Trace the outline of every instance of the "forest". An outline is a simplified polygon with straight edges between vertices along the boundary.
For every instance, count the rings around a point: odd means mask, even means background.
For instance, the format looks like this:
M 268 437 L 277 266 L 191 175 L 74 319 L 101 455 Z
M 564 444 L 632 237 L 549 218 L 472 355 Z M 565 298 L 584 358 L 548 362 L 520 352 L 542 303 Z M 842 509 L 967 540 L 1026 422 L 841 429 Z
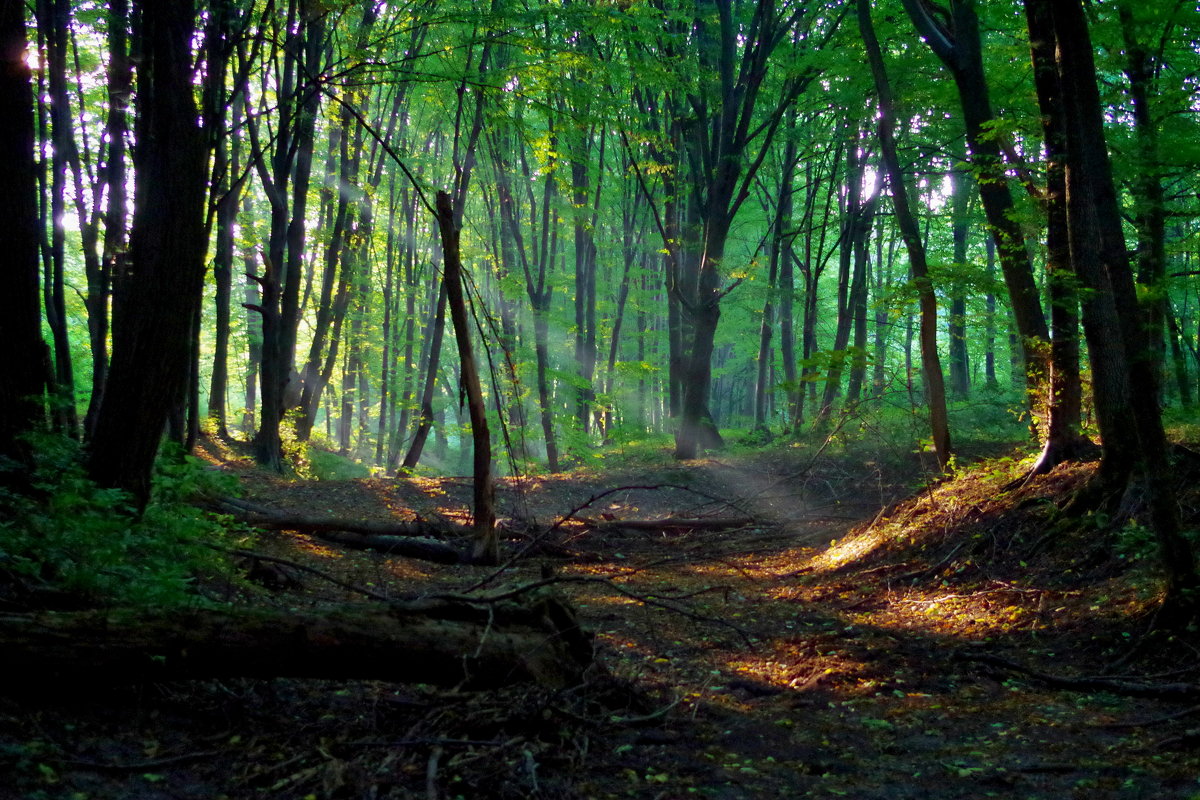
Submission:
M 0 797 L 914 797 L 1200 797 L 1200 565 L 1200 6 L 1188 0 L 546 0 L 0 0 L 0 617 L 0 649 L 9 679 L 0 691 Z

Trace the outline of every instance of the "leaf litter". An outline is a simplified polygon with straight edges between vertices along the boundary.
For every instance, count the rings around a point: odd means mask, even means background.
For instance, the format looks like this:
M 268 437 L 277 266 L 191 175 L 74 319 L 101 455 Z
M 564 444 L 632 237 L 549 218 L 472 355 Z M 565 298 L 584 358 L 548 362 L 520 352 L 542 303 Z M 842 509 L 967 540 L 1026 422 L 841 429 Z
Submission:
M 300 798 L 755 798 L 761 797 L 948 798 L 1200 798 L 1195 702 L 1057 686 L 1037 676 L 1104 676 L 1151 684 L 1199 680 L 1196 636 L 1144 638 L 1154 608 L 1156 579 L 1150 565 L 1124 556 L 1112 525 L 1061 525 L 1054 504 L 1085 480 L 1093 465 L 1068 465 L 1006 492 L 1022 461 L 992 461 L 912 491 L 906 471 L 831 454 L 812 464 L 796 454 L 759 455 L 571 473 L 507 482 L 500 488 L 512 553 L 578 506 L 582 509 L 554 530 L 556 550 L 518 561 L 498 577 L 487 568 L 439 565 L 346 550 L 287 532 L 262 534 L 255 548 L 385 595 L 456 593 L 487 581 L 491 592 L 549 579 L 570 598 L 596 636 L 597 666 L 585 685 L 562 693 L 529 686 L 477 694 L 367 681 L 225 680 L 119 687 L 103 697 L 60 688 L 48 697 L 9 692 L 0 699 L 0 767 L 11 776 L 0 797 L 90 798 L 245 797 Z M 227 463 L 243 477 L 247 498 L 277 508 L 366 519 L 467 519 L 470 487 L 463 479 L 364 479 L 349 481 L 285 481 Z M 346 589 L 299 573 L 294 585 L 256 598 L 287 607 L 349 599 Z M 621 520 L 739 518 L 737 527 L 621 527 Z

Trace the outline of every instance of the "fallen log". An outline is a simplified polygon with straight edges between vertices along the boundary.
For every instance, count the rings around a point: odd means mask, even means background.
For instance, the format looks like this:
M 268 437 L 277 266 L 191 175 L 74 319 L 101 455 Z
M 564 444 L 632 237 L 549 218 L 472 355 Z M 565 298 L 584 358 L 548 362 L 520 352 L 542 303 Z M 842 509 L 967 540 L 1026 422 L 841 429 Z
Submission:
M 289 530 L 310 535 L 354 549 L 366 549 L 444 564 L 455 564 L 468 562 L 466 544 L 470 539 L 472 529 L 446 522 L 434 524 L 420 519 L 409 522 L 382 522 L 327 516 L 300 515 L 275 510 L 234 498 L 221 498 L 207 503 L 213 510 L 233 516 L 243 523 L 269 530 Z M 441 541 L 445 537 L 461 538 L 463 545 L 454 545 Z
M 0 615 L 0 645 L 6 678 L 12 687 L 36 683 L 109 683 L 242 677 L 285 677 L 335 679 L 368 679 L 484 689 L 531 681 L 557 689 L 577 685 L 592 658 L 592 636 L 579 627 L 571 608 L 554 594 L 533 593 L 523 602 L 474 603 L 458 600 L 418 600 L 386 605 L 350 604 L 294 612 L 248 606 L 159 612 L 126 609 Z
M 470 537 L 472 528 L 444 521 L 434 523 L 423 519 L 408 521 L 391 521 L 383 522 L 322 515 L 302 515 L 274 509 L 235 498 L 224 497 L 209 501 L 209 507 L 258 527 L 280 530 L 296 530 L 308 533 L 320 533 L 338 531 L 368 535 L 381 535 L 426 537 L 431 538 L 439 536 Z
M 353 549 L 370 550 L 387 555 L 396 555 L 443 564 L 469 563 L 468 554 L 465 549 L 456 548 L 434 539 L 382 534 L 375 535 L 330 531 L 312 534 L 319 539 Z

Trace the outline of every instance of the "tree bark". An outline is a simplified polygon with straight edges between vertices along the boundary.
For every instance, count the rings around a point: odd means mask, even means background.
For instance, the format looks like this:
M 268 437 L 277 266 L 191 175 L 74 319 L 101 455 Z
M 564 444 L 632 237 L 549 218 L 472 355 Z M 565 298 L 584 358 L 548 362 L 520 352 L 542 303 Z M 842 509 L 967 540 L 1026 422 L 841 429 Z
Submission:
M 462 387 L 466 394 L 470 418 L 473 449 L 473 520 L 474 540 L 471 559 L 477 563 L 496 563 L 498 559 L 498 542 L 495 529 L 495 498 L 490 435 L 485 403 L 471 341 L 469 320 L 463 288 L 463 275 L 461 259 L 459 215 L 449 194 L 441 191 L 436 196 L 437 217 L 445 262 L 445 279 L 447 302 L 458 348 Z
M 1092 445 L 1082 433 L 1082 388 L 1080 374 L 1079 322 L 1079 298 L 1071 262 L 1065 175 L 1067 146 L 1055 56 L 1056 45 L 1052 19 L 1047 10 L 1031 3 L 1026 5 L 1027 25 L 1030 33 L 1032 61 L 1047 155 L 1045 204 L 1047 219 L 1046 262 L 1051 311 L 1050 386 L 1047 435 L 1042 451 L 1030 474 L 1043 474 L 1061 462 L 1079 459 Z
M 959 281 L 955 281 L 951 294 L 947 332 L 949 348 L 950 393 L 956 399 L 966 399 L 970 391 L 970 375 L 966 328 L 966 292 Z M 952 222 L 953 258 L 955 267 L 961 269 L 967 265 L 969 186 L 966 174 L 959 170 L 951 170 L 948 175 L 952 187 Z
M 46 347 L 41 335 L 38 266 L 37 178 L 34 158 L 35 130 L 31 76 L 26 60 L 25 4 L 20 0 L 0 0 L 0 120 L 0 187 L 0 271 L 5 290 L 0 291 L 0 366 L 5 376 L 0 382 L 0 459 L 11 459 L 19 469 L 0 469 L 0 485 L 25 482 L 24 468 L 32 467 L 32 452 L 20 435 L 44 422 L 43 399 L 46 371 Z
M 45 312 L 53 346 L 56 401 L 52 410 L 56 420 L 65 433 L 73 437 L 78 435 L 73 363 L 66 307 L 66 281 L 65 222 L 67 171 L 79 158 L 75 139 L 66 79 L 67 35 L 70 13 L 68 4 L 63 0 L 40 0 L 37 4 L 38 25 L 45 44 L 47 82 L 51 133 L 50 182 L 48 203 L 43 203 L 42 209 L 50 230 L 49 251 L 50 268 L 45 287 Z
M 1167 455 L 1167 444 L 1155 391 L 1157 359 L 1148 347 L 1146 321 L 1138 305 L 1104 133 L 1104 125 L 1089 29 L 1080 0 L 1059 0 L 1051 9 L 1058 49 L 1058 70 L 1067 137 L 1066 187 L 1072 263 L 1089 296 L 1085 303 L 1084 323 L 1092 361 L 1098 417 L 1108 425 L 1101 430 L 1103 449 L 1101 469 L 1110 479 L 1127 475 L 1139 455 L 1145 478 L 1152 523 L 1159 545 L 1160 562 L 1167 576 L 1167 592 L 1160 621 L 1168 625 L 1186 623 L 1195 619 L 1200 593 L 1194 550 L 1182 531 L 1178 504 Z M 1116 402 L 1118 407 L 1101 410 L 1101 405 Z
M 486 689 L 530 681 L 561 689 L 578 684 L 591 660 L 591 637 L 578 626 L 571 607 L 555 596 L 535 594 L 524 604 L 502 602 L 489 605 L 449 600 L 417 600 L 380 606 L 353 604 L 301 611 L 247 608 L 197 609 L 166 612 L 122 610 L 0 615 L 0 644 L 4 647 L 6 677 L 17 683 L 63 682 L 93 684 L 240 677 L 274 678 L 369 679 Z
M 139 65 L 137 181 L 130 269 L 114 319 L 112 368 L 90 449 L 89 471 L 98 484 L 127 490 L 141 507 L 149 500 L 151 471 L 167 415 L 188 386 L 192 320 L 201 301 L 206 249 L 204 222 L 206 150 L 194 97 L 191 49 L 195 20 L 193 3 L 183 0 L 171 4 L 145 3 L 140 9 L 141 61 Z

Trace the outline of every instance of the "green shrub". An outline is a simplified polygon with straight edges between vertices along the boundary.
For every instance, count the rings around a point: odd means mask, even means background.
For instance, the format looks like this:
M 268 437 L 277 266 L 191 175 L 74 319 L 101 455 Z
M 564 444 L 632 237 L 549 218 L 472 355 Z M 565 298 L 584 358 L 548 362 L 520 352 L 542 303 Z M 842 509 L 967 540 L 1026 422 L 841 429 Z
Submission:
M 67 593 L 85 604 L 169 607 L 204 602 L 197 589 L 199 583 L 233 575 L 229 557 L 208 545 L 230 544 L 240 534 L 228 520 L 212 517 L 188 502 L 202 494 L 231 494 L 233 478 L 208 471 L 198 459 L 183 455 L 179 448 L 164 448 L 156 467 L 152 501 L 139 518 L 125 492 L 97 487 L 84 473 L 79 445 L 63 437 L 42 435 L 35 441 L 36 467 L 32 476 L 32 493 L 0 492 L 0 579 Z

